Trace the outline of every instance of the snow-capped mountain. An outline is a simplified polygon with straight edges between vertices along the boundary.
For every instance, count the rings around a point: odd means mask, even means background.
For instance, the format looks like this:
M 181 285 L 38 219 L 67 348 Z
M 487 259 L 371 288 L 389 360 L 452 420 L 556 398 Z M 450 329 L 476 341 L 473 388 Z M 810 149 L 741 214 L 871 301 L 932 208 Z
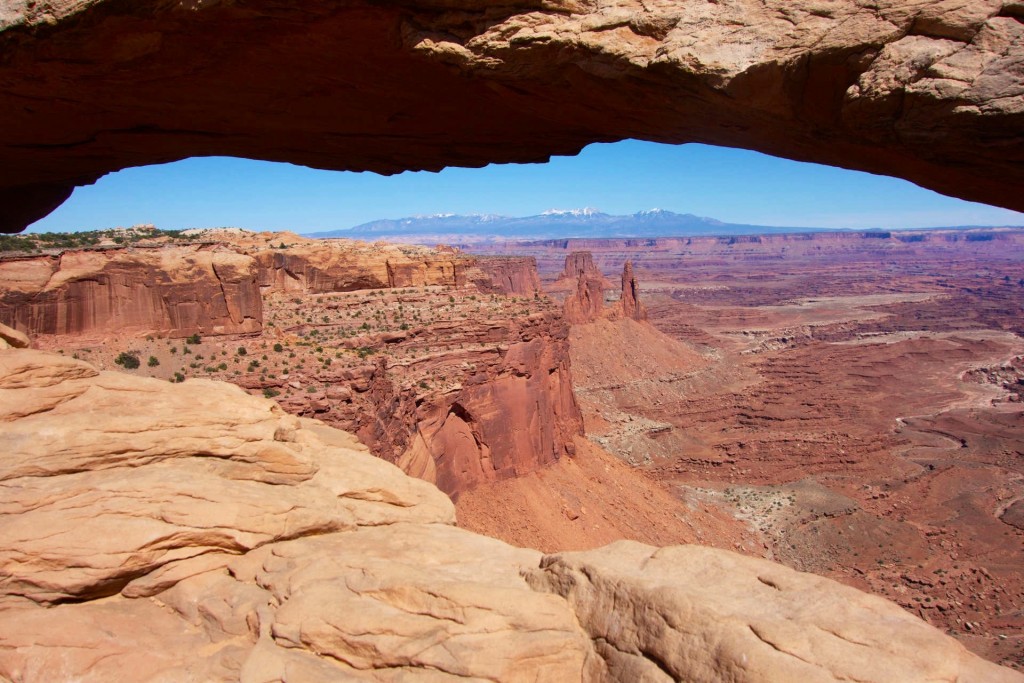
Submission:
M 342 237 L 367 240 L 389 240 L 431 244 L 441 242 L 453 243 L 498 240 L 532 240 L 562 238 L 643 237 L 755 234 L 818 231 L 824 229 L 731 224 L 710 218 L 658 209 L 643 210 L 631 215 L 613 215 L 588 207 L 573 209 L 550 209 L 537 215 L 522 217 L 511 217 L 492 214 L 462 215 L 447 213 L 372 221 L 352 228 L 311 234 L 310 237 Z

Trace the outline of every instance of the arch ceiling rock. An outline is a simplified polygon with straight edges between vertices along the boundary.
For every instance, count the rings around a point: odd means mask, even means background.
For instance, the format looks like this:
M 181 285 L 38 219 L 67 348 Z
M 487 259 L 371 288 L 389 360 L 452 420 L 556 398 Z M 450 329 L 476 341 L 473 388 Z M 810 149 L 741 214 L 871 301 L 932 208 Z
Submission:
M 242 0 L 0 0 L 0 231 L 17 232 L 61 203 L 73 189 L 116 169 L 204 155 L 225 155 L 284 161 L 320 168 L 382 172 L 546 160 L 550 155 L 574 153 L 590 142 L 633 138 L 672 143 L 697 142 L 750 148 L 785 157 L 903 177 L 940 192 L 1021 210 L 1024 202 L 1024 2 L 1013 0 L 399 0 L 393 2 Z

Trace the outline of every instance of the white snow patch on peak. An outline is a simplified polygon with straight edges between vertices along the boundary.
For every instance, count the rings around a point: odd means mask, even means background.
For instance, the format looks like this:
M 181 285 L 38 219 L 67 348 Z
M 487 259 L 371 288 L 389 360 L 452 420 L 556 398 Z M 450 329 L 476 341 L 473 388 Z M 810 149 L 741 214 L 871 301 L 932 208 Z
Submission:
M 549 209 L 544 211 L 539 215 L 548 216 L 564 215 L 577 216 L 590 216 L 597 215 L 601 213 L 598 209 L 590 207 L 584 207 L 586 208 L 567 209 L 569 210 L 559 209 Z

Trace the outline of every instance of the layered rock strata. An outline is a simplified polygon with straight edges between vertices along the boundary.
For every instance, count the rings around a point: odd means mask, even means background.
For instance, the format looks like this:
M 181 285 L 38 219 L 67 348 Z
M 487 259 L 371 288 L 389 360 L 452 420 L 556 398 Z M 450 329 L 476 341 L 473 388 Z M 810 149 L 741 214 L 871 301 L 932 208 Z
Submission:
M 453 496 L 478 484 L 524 474 L 572 453 L 583 423 L 572 389 L 566 326 L 554 307 L 538 297 L 539 279 L 532 259 L 469 257 L 453 251 L 336 240 L 309 240 L 290 233 L 250 233 L 236 229 L 197 232 L 204 246 L 76 251 L 1 262 L 0 319 L 42 337 L 44 345 L 101 360 L 89 350 L 97 339 L 113 337 L 105 360 L 112 363 L 120 351 L 151 362 L 144 370 L 169 379 L 222 372 L 244 388 L 281 394 L 281 403 L 294 413 L 318 417 L 357 433 L 380 456 L 432 482 Z M 247 373 L 227 365 L 228 348 L 189 344 L 180 355 L 170 341 L 141 338 L 260 332 L 266 305 L 269 328 L 262 333 Z M 267 355 L 255 358 L 268 339 L 287 344 L 295 363 L 274 367 Z M 239 340 L 227 344 L 236 363 Z
M 284 299 L 271 302 L 275 320 L 293 320 L 309 314 L 315 322 L 285 329 L 283 338 L 300 354 L 302 338 L 315 339 L 322 349 L 339 348 L 345 350 L 329 364 L 302 370 L 286 368 L 285 376 L 249 376 L 235 381 L 255 389 L 272 388 L 283 392 L 281 403 L 292 412 L 313 416 L 358 434 L 374 453 L 431 482 L 453 496 L 480 483 L 522 475 L 574 452 L 574 438 L 582 433 L 582 419 L 573 392 L 568 349 L 568 326 L 553 305 L 543 302 L 479 296 L 475 290 L 432 290 L 428 288 L 304 300 L 297 304 Z M 351 322 L 349 332 L 337 322 L 367 320 L 375 321 L 373 332 Z
M 473 284 L 480 292 L 531 297 L 539 295 L 542 290 L 535 259 L 531 257 L 511 257 L 477 256 L 468 261 L 471 265 L 458 268 L 456 274 L 458 284 Z
M 195 156 L 226 155 L 285 161 L 323 168 L 383 172 L 546 160 L 552 154 L 573 154 L 587 144 L 630 138 L 673 143 L 698 142 L 751 148 L 778 156 L 896 175 L 941 192 L 1018 209 L 1024 208 L 1021 121 L 1022 9 L 1017 0 L 834 2 L 728 0 L 706 3 L 533 1 L 482 7 L 468 2 L 335 3 L 317 0 L 283 8 L 271 0 L 237 3 L 74 0 L 41 3 L 7 2 L 0 15 L 0 161 L 0 196 L 6 209 L 0 228 L 15 232 L 63 202 L 74 188 L 122 168 Z
M 329 240 L 311 240 L 288 234 L 269 234 L 261 244 L 231 240 L 253 255 L 257 263 L 260 286 L 266 291 L 303 294 L 428 285 L 452 286 L 456 284 L 457 256 L 423 248 Z
M 231 249 L 205 246 L 161 247 L 156 248 L 68 251 L 55 255 L 30 256 L 0 260 L 0 320 L 32 335 L 84 335 L 96 337 L 115 334 L 154 335 L 178 337 L 194 334 L 257 334 L 262 328 L 263 313 L 255 260 Z

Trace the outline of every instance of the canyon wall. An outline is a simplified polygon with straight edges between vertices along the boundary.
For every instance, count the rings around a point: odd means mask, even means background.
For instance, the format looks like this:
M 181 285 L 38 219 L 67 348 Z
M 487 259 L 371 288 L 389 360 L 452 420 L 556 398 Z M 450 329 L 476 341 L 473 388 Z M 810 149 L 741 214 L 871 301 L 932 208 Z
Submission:
M 180 337 L 194 334 L 258 334 L 262 325 L 262 304 L 254 259 L 229 249 L 189 246 L 152 249 L 124 249 L 64 252 L 58 255 L 30 256 L 0 260 L 0 320 L 32 335 L 85 335 L 95 337 L 123 334 Z
M 232 381 L 254 390 L 284 391 L 301 381 L 308 390 L 280 397 L 283 405 L 296 414 L 314 415 L 357 433 L 375 454 L 437 484 L 453 497 L 481 483 L 513 477 L 545 466 L 574 451 L 573 439 L 582 433 L 582 420 L 572 389 L 566 324 L 553 305 L 538 296 L 540 282 L 532 258 L 468 257 L 453 250 L 306 239 L 289 233 L 252 233 L 231 229 L 198 232 L 205 246 L 75 251 L 0 261 L 0 318 L 33 335 L 56 336 L 45 344 L 62 348 L 78 337 L 89 343 L 126 334 L 135 338 L 127 348 L 141 357 L 157 354 L 168 379 L 201 371 L 216 373 L 227 352 L 196 353 L 197 359 L 167 356 L 159 344 L 143 344 L 139 337 L 209 336 L 264 332 L 260 339 L 280 339 L 300 349 L 316 345 L 333 363 L 293 367 L 271 377 L 233 371 Z M 275 330 L 262 330 L 265 311 L 269 325 Z
M 452 286 L 456 284 L 456 256 L 413 247 L 401 247 L 377 244 L 371 245 L 347 241 L 325 240 L 311 240 L 290 236 L 276 241 L 269 236 L 263 245 L 243 244 L 238 245 L 252 253 L 257 263 L 260 286 L 267 291 L 302 294 L 431 285 Z M 282 249 L 274 245 L 288 245 Z
M 343 343 L 366 358 L 349 367 L 337 362 L 310 372 L 292 373 L 286 378 L 240 380 L 244 387 L 281 389 L 298 380 L 327 388 L 322 392 L 297 392 L 278 399 L 292 413 L 313 416 L 357 434 L 378 456 L 395 463 L 408 473 L 434 483 L 453 497 L 482 483 L 527 474 L 574 452 L 573 438 L 582 434 L 582 419 L 573 391 L 568 349 L 568 326 L 556 309 L 441 320 L 406 330 L 362 334 Z M 460 292 L 457 298 L 444 291 L 400 294 L 407 310 L 420 303 L 435 309 L 446 309 L 450 295 L 455 309 L 472 307 L 477 296 Z M 385 295 L 372 303 L 385 310 L 393 310 L 394 302 Z M 360 301 L 340 310 L 347 313 L 366 309 Z M 325 331 L 316 336 L 327 340 Z
M 535 259 L 530 257 L 475 256 L 477 257 L 464 257 L 456 273 L 458 284 L 472 284 L 482 292 L 531 297 L 541 294 L 542 290 Z

